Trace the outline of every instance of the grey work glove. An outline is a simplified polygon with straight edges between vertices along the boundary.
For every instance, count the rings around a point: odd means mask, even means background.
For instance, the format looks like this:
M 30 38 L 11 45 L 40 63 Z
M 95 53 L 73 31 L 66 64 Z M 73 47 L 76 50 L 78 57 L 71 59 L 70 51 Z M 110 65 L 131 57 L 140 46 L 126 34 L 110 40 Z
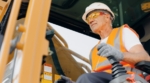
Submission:
M 61 74 L 61 79 L 60 79 L 54 82 L 57 83 L 76 83 L 72 81 L 67 77 L 62 75 Z
M 97 50 L 98 48 L 98 55 L 106 57 L 112 56 L 119 61 L 123 59 L 123 53 L 119 50 L 105 43 L 100 43 L 102 44 L 98 45 Z

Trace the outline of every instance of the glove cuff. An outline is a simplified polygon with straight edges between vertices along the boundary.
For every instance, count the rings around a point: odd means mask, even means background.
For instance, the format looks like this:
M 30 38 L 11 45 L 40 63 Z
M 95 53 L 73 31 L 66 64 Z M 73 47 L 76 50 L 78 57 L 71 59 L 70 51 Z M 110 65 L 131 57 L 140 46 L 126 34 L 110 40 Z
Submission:
M 121 54 L 119 58 L 120 61 L 123 60 L 124 56 L 122 52 L 121 53 Z

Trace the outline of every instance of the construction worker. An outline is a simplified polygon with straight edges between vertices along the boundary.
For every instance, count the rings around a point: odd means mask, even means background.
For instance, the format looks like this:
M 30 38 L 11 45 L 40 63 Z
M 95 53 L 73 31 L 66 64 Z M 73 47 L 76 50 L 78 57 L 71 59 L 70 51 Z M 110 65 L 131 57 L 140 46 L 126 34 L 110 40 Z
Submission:
M 107 58 L 108 56 L 112 56 L 118 60 L 124 62 L 124 64 L 123 64 L 127 71 L 130 71 L 139 74 L 143 72 L 141 70 L 135 69 L 133 65 L 140 61 L 150 61 L 150 58 L 148 54 L 144 49 L 138 37 L 138 34 L 127 25 L 125 24 L 118 28 L 113 28 L 112 25 L 113 20 L 114 22 L 115 17 L 114 13 L 111 10 L 106 4 L 99 2 L 94 2 L 87 7 L 84 14 L 83 13 L 82 19 L 89 25 L 92 32 L 99 35 L 101 39 L 100 40 L 96 46 L 92 49 L 90 57 L 92 69 L 94 71 L 91 73 L 86 73 L 80 76 L 76 82 L 77 83 L 108 83 L 112 80 L 111 69 L 107 69 L 103 68 L 110 64 L 110 63 Z M 98 69 L 106 69 L 99 72 L 94 72 Z

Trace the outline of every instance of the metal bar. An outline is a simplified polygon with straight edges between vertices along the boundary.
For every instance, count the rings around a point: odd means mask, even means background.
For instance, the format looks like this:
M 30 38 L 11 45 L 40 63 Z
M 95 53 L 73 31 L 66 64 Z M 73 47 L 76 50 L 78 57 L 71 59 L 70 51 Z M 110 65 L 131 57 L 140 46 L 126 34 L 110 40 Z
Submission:
M 37 40 L 34 41 L 39 41 L 35 43 L 36 47 L 35 56 L 36 57 L 34 62 L 34 66 L 32 70 L 33 71 L 32 74 L 33 75 L 32 82 L 30 83 L 38 83 L 39 81 L 41 70 L 41 66 L 43 55 L 48 55 L 48 50 L 47 50 L 49 47 L 48 42 L 45 38 L 46 33 L 47 23 L 49 15 L 50 6 L 51 0 L 42 0 L 41 7 L 41 12 L 42 10 L 41 15 L 41 16 L 39 20 L 40 22 L 39 29 L 37 35 Z M 40 37 L 39 35 L 40 32 Z
M 12 38 L 13 32 L 15 28 L 16 21 L 18 14 L 21 2 L 21 0 L 14 0 L 14 1 L 11 13 L 9 19 L 6 31 L 3 43 L 1 48 L 0 55 L 0 83 L 2 83 L 3 76 L 4 74 L 7 61 L 9 53 L 10 43 L 10 42 Z
M 37 83 L 39 82 L 39 78 L 42 60 L 42 55 L 46 54 L 47 53 L 48 55 L 48 50 L 44 50 L 47 49 L 48 49 L 48 43 L 45 38 L 47 21 L 49 13 L 50 3 L 51 5 L 51 0 L 30 0 L 29 5 L 26 16 L 24 26 L 26 29 L 26 30 L 21 39 L 20 42 L 23 46 L 22 53 L 22 59 L 19 73 L 18 74 L 19 77 L 17 82 L 20 83 Z

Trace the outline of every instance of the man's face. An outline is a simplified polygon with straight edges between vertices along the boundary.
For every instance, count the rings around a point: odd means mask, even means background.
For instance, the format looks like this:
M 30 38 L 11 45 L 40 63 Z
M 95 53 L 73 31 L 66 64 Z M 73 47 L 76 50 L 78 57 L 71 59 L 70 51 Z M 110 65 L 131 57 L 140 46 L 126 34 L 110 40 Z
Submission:
M 87 21 L 92 31 L 92 32 L 97 33 L 98 33 L 98 31 L 103 29 L 103 27 L 106 23 L 106 18 L 105 20 L 106 16 L 105 15 L 107 14 L 101 11 L 94 11 L 90 13 L 87 17 Z

